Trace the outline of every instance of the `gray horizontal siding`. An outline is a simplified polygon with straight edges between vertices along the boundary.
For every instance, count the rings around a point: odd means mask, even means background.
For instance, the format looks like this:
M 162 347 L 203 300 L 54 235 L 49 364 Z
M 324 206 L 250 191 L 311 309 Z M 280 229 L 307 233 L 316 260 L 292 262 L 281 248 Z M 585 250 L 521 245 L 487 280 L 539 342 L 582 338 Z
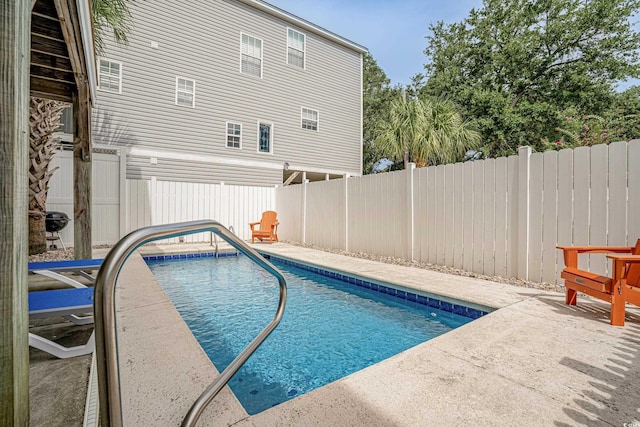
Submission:
M 122 94 L 98 92 L 96 115 L 110 118 L 95 128 L 96 141 L 147 149 L 176 150 L 186 153 L 279 163 L 299 164 L 335 171 L 339 170 L 355 174 L 360 174 L 361 96 L 361 69 L 360 54 L 312 33 L 301 31 L 306 34 L 306 69 L 302 70 L 286 64 L 287 23 L 235 0 L 224 0 L 201 2 L 179 2 L 174 1 L 133 2 L 130 6 L 135 20 L 128 47 L 121 47 L 109 42 L 104 57 L 123 62 Z M 263 40 L 263 80 L 240 73 L 240 31 Z M 175 105 L 175 76 L 196 80 L 196 109 Z M 257 120 L 274 123 L 273 154 L 257 153 Z M 243 124 L 243 150 L 226 149 L 225 130 L 226 120 Z M 300 107 L 315 109 L 320 113 L 319 132 L 300 129 Z M 158 50 L 151 47 L 151 41 L 159 43 Z M 163 171 L 160 160 L 156 170 Z
M 218 183 L 222 181 L 231 185 L 274 186 L 282 183 L 283 170 L 259 168 L 246 168 L 239 166 L 203 162 L 158 158 L 156 166 L 151 164 L 149 157 L 129 155 L 127 159 L 127 179 L 148 179 L 155 177 L 160 180 L 182 182 L 205 183 Z

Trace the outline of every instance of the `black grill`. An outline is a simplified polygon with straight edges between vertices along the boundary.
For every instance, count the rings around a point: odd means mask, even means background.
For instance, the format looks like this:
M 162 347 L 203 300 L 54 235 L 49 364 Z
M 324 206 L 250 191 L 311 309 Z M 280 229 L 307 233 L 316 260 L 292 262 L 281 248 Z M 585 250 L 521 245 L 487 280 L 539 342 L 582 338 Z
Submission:
M 58 232 L 64 229 L 67 225 L 69 221 L 69 218 L 64 212 L 50 211 L 46 213 L 45 224 L 46 231 L 51 233 Z

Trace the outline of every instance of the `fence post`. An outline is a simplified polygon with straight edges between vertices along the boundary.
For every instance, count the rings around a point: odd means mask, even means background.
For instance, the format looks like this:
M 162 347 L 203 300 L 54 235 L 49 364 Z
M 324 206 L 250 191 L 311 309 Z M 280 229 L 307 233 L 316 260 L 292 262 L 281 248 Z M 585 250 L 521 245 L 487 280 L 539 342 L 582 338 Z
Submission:
M 628 244 L 633 244 L 635 239 L 640 238 L 640 215 L 637 214 L 640 210 L 640 168 L 630 166 L 640 164 L 640 139 L 635 139 L 628 142 L 627 146 L 628 154 L 628 212 L 629 212 L 627 229 L 628 233 Z
M 306 172 L 303 171 L 302 176 L 302 221 L 301 239 L 303 244 L 306 243 L 306 228 L 307 196 L 307 187 L 308 181 L 306 177 Z
M 530 231 L 530 168 L 531 147 L 526 146 L 524 147 L 519 147 L 518 154 L 518 232 L 518 242 L 517 246 L 518 250 L 518 278 L 528 280 L 529 235 Z
M 128 230 L 127 221 L 128 217 L 127 210 L 128 197 L 126 183 L 126 166 L 128 149 L 124 148 L 117 149 L 120 161 L 119 166 L 119 217 L 120 221 L 119 228 L 119 239 L 125 236 Z
M 149 201 L 149 213 L 150 213 L 149 217 L 150 223 L 144 226 L 152 225 L 156 225 L 160 223 L 157 220 L 157 214 L 156 210 L 158 194 L 157 196 L 158 189 L 157 182 L 157 177 L 152 175 L 150 179 Z
M 274 187 L 274 189 L 271 193 L 270 204 L 269 203 L 270 210 L 278 211 L 276 202 L 278 189 L 281 187 L 277 183 Z
M 220 207 L 220 218 L 217 220 L 225 226 L 228 227 L 230 218 L 229 209 L 230 211 L 230 202 L 228 194 L 227 194 L 224 181 L 220 181 L 219 186 L 220 184 L 220 201 L 219 199 Z
M 407 214 L 407 227 L 406 231 L 407 235 L 407 260 L 412 261 L 414 258 L 414 190 L 414 177 L 415 163 L 408 163 L 407 174 L 407 204 L 406 208 Z
M 345 207 L 344 211 L 345 215 L 345 225 L 344 234 L 345 238 L 344 249 L 347 253 L 349 250 L 349 220 L 348 197 L 348 184 L 349 174 L 345 174 L 343 178 L 344 180 L 344 199 Z

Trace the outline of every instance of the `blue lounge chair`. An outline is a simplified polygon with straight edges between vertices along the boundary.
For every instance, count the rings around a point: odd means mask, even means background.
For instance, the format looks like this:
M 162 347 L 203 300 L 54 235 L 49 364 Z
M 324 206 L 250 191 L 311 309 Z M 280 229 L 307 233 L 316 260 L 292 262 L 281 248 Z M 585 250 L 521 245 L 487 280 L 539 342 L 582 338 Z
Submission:
M 91 260 L 83 260 L 29 263 L 29 272 L 49 277 L 67 284 L 73 287 L 72 289 L 63 289 L 33 292 L 29 292 L 29 315 L 30 319 L 62 316 L 77 325 L 93 324 L 93 312 L 93 289 L 71 278 L 60 274 L 64 272 L 77 272 L 94 283 L 94 277 L 90 275 L 85 271 L 99 268 L 102 262 L 101 258 Z M 67 358 L 90 354 L 94 349 L 94 333 L 92 333 L 87 343 L 81 346 L 65 347 L 33 333 L 29 333 L 29 345 L 39 349 L 59 358 Z
M 74 272 L 86 278 L 93 284 L 95 281 L 95 277 L 86 272 L 92 270 L 99 269 L 103 261 L 102 259 L 90 259 L 88 260 L 76 260 L 45 262 L 32 262 L 28 264 L 28 272 L 48 277 L 77 288 L 81 288 L 86 286 L 79 282 L 60 273 L 67 272 Z
M 93 312 L 93 287 L 78 288 L 33 292 L 29 292 L 29 315 L 30 319 L 62 316 L 69 319 L 74 323 L 80 325 L 93 323 L 93 315 L 81 317 L 79 315 Z M 69 358 L 92 353 L 94 348 L 94 333 L 92 333 L 87 343 L 81 346 L 65 347 L 33 333 L 29 333 L 29 345 L 60 358 Z

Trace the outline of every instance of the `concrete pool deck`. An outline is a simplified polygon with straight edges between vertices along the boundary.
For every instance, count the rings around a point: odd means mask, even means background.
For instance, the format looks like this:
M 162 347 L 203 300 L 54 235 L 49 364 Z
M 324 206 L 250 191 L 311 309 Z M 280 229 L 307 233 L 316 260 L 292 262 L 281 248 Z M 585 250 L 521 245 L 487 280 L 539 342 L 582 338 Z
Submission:
M 625 425 L 640 421 L 640 309 L 628 306 L 626 327 L 613 327 L 608 324 L 609 305 L 587 298 L 579 298 L 578 308 L 564 306 L 564 295 L 420 269 L 386 264 L 282 244 L 253 245 L 256 249 L 292 259 L 346 272 L 481 306 L 499 309 L 482 318 L 342 379 L 253 416 L 249 417 L 228 388 L 222 390 L 205 411 L 198 425 L 284 426 L 546 425 L 563 426 L 584 425 Z M 195 399 L 213 380 L 217 372 L 157 283 L 141 257 L 136 255 L 129 260 L 122 271 L 117 292 L 117 317 L 124 418 L 124 425 L 178 426 Z M 165 248 L 140 248 L 142 253 L 172 252 L 179 249 L 173 245 Z M 186 251 L 197 251 L 193 244 Z

